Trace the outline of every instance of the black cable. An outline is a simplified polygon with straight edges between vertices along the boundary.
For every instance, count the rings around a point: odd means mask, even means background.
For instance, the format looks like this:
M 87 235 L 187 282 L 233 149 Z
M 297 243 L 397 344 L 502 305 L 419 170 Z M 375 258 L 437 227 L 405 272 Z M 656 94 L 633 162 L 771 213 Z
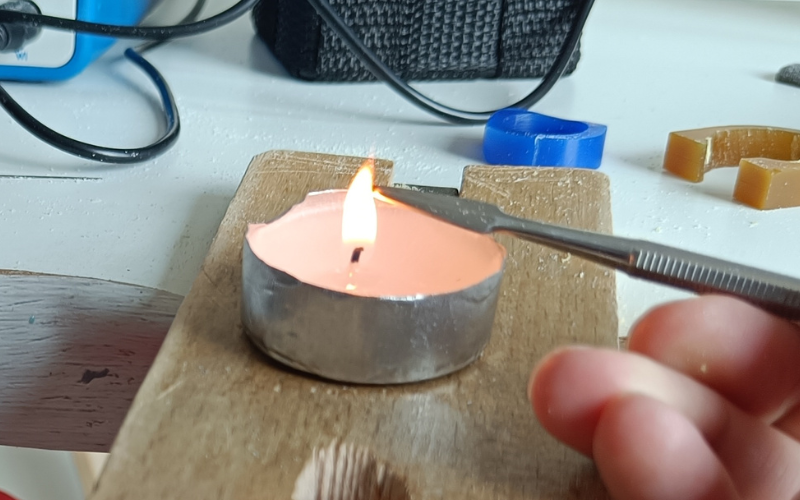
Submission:
M 199 18 L 200 15 L 208 0 L 196 0 L 195 4 L 188 14 L 177 23 L 181 25 L 194 21 Z M 170 39 L 162 39 L 158 40 L 153 40 L 146 42 L 134 49 L 141 55 L 142 54 L 168 42 Z
M 166 132 L 161 138 L 146 147 L 118 149 L 99 146 L 78 141 L 58 133 L 41 123 L 24 109 L 0 85 L 0 105 L 23 127 L 39 139 L 63 151 L 81 158 L 102 162 L 121 164 L 128 164 L 146 161 L 160 155 L 172 146 L 178 138 L 180 130 L 179 113 L 169 86 L 158 70 L 134 50 L 129 48 L 125 52 L 125 56 L 145 72 L 156 86 L 160 95 L 166 118 Z
M 146 161 L 166 151 L 177 139 L 180 129 L 179 115 L 170 90 L 165 80 L 155 68 L 133 49 L 127 49 L 125 55 L 147 73 L 156 85 L 162 98 L 167 124 L 167 131 L 163 137 L 151 145 L 142 148 L 128 149 L 107 148 L 73 140 L 48 128 L 24 110 L 4 89 L 0 86 L 0 103 L 21 125 L 38 138 L 64 151 L 83 158 L 104 162 L 131 163 Z M 174 26 L 144 27 L 121 26 L 86 22 L 37 14 L 0 10 L 0 23 L 20 23 L 36 27 L 45 27 L 122 38 L 144 38 L 158 41 L 139 47 L 143 52 L 168 39 L 198 34 L 211 30 L 236 19 L 255 5 L 259 0 L 242 0 L 226 11 L 198 22 L 182 22 Z M 473 112 L 449 107 L 427 97 L 406 83 L 358 38 L 356 34 L 342 19 L 327 0 L 307 0 L 329 26 L 348 46 L 373 74 L 409 101 L 426 111 L 447 121 L 458 124 L 483 124 L 497 111 Z M 562 75 L 579 41 L 594 0 L 582 0 L 570 30 L 554 63 L 534 90 L 524 98 L 509 107 L 529 108 L 545 96 Z M 198 13 L 202 7 L 196 5 L 189 17 Z M 198 0 L 199 5 L 206 0 Z
M 50 16 L 12 11 L 0 10 L 0 24 L 7 23 L 19 23 L 37 27 L 46 27 L 61 30 L 109 36 L 115 38 L 124 38 L 161 40 L 166 39 L 183 37 L 200 34 L 217 28 L 238 18 L 250 10 L 260 0 L 241 0 L 230 8 L 216 15 L 200 21 L 170 26 L 123 26 L 89 22 Z
M 160 139 L 145 147 L 120 149 L 104 147 L 78 141 L 56 132 L 43 124 L 26 111 L 0 85 L 0 105 L 22 126 L 37 138 L 56 148 L 81 158 L 102 162 L 120 164 L 128 164 L 148 161 L 167 151 L 177 141 L 180 131 L 180 116 L 169 86 L 161 74 L 141 54 L 168 41 L 168 39 L 159 39 L 142 44 L 135 49 L 127 49 L 124 56 L 145 71 L 157 88 L 163 105 L 166 127 L 166 131 Z M 196 0 L 194 7 L 178 24 L 185 25 L 197 19 L 207 0 Z
M 457 124 L 484 124 L 497 110 L 474 112 L 461 110 L 444 105 L 428 97 L 411 87 L 380 59 L 358 36 L 344 21 L 333 8 L 327 0 L 307 0 L 335 33 L 339 36 L 376 78 L 386 83 L 407 100 L 426 111 L 447 121 Z M 530 108 L 545 96 L 562 75 L 570 60 L 574 51 L 578 44 L 585 24 L 595 0 L 582 0 L 570 30 L 554 63 L 545 75 L 539 85 L 527 96 L 508 107 Z

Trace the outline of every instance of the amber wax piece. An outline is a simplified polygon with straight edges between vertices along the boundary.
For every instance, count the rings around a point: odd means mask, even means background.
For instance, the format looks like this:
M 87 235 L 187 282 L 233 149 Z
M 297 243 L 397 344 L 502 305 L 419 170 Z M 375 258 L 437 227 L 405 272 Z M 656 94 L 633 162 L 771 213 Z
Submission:
M 800 162 L 789 162 L 761 158 L 757 159 L 745 159 L 741 161 L 734 193 L 734 198 L 741 203 L 763 210 L 768 209 L 795 207 L 800 206 Z
M 691 182 L 701 182 L 706 171 L 716 168 L 737 166 L 742 159 L 763 158 L 786 161 L 800 160 L 800 131 L 780 128 L 753 126 L 723 126 L 674 132 L 670 133 L 664 161 L 664 169 Z

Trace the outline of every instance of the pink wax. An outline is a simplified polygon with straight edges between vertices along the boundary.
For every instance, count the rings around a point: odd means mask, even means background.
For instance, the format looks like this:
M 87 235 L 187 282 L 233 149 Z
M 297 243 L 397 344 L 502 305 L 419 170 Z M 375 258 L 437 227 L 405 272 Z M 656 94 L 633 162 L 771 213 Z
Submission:
M 302 282 L 335 291 L 366 297 L 409 297 L 450 293 L 470 287 L 501 271 L 506 251 L 491 237 L 462 229 L 402 205 L 377 199 L 378 228 L 375 243 L 371 245 L 346 244 L 342 242 L 342 214 L 346 190 L 311 193 L 306 199 L 277 220 L 267 224 L 250 224 L 246 237 L 253 253 L 266 264 L 290 275 Z M 351 257 L 356 246 L 365 246 L 358 263 L 351 263 Z

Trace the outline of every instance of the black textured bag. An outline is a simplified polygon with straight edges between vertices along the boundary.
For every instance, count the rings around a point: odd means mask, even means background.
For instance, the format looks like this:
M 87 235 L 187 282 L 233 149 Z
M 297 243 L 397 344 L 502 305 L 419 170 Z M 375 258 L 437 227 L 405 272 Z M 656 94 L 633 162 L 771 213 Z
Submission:
M 490 78 L 527 78 L 543 76 L 556 58 L 575 18 L 579 0 L 330 0 L 343 19 L 380 58 L 406 81 Z M 361 81 L 375 79 L 344 43 L 318 16 L 312 6 L 304 0 L 262 0 L 253 11 L 257 32 L 291 75 L 301 79 L 319 81 Z M 577 63 L 580 52 L 576 49 L 564 73 L 572 73 Z

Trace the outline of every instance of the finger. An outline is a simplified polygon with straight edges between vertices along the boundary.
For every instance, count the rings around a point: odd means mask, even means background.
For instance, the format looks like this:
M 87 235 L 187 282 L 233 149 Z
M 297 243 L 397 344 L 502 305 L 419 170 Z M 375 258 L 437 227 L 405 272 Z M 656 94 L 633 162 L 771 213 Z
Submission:
M 595 429 L 605 404 L 622 394 L 636 393 L 649 396 L 674 407 L 684 414 L 707 436 L 716 437 L 727 424 L 728 413 L 727 404 L 721 397 L 698 384 L 639 355 L 606 350 L 579 348 L 570 348 L 550 354 L 542 361 L 533 374 L 530 390 L 530 397 L 539 420 L 550 433 L 570 446 L 587 455 L 592 456 L 592 446 Z
M 733 406 L 712 390 L 686 376 L 635 353 L 625 353 L 607 350 L 581 348 L 563 350 L 547 356 L 535 372 L 529 390 L 534 409 L 542 424 L 547 430 L 570 446 L 593 457 L 592 443 L 600 418 L 608 402 L 625 395 L 636 394 L 649 397 L 671 407 L 692 423 L 728 470 L 743 498 L 790 498 L 790 492 L 800 492 L 800 476 L 786 472 L 800 469 L 800 445 L 789 437 Z
M 799 441 L 800 441 L 800 405 L 796 404 L 772 425 L 788 435 Z
M 616 500 L 731 500 L 739 498 L 730 477 L 722 464 L 693 424 L 681 414 L 665 404 L 644 396 L 632 395 L 618 398 L 608 403 L 602 412 L 594 437 L 593 450 L 599 471 L 609 491 Z
M 785 411 L 787 401 L 795 401 L 800 393 L 800 328 L 739 300 L 717 295 L 673 303 L 659 307 L 647 314 L 631 331 L 629 349 L 646 355 L 691 377 L 714 389 L 743 410 L 771 421 Z

